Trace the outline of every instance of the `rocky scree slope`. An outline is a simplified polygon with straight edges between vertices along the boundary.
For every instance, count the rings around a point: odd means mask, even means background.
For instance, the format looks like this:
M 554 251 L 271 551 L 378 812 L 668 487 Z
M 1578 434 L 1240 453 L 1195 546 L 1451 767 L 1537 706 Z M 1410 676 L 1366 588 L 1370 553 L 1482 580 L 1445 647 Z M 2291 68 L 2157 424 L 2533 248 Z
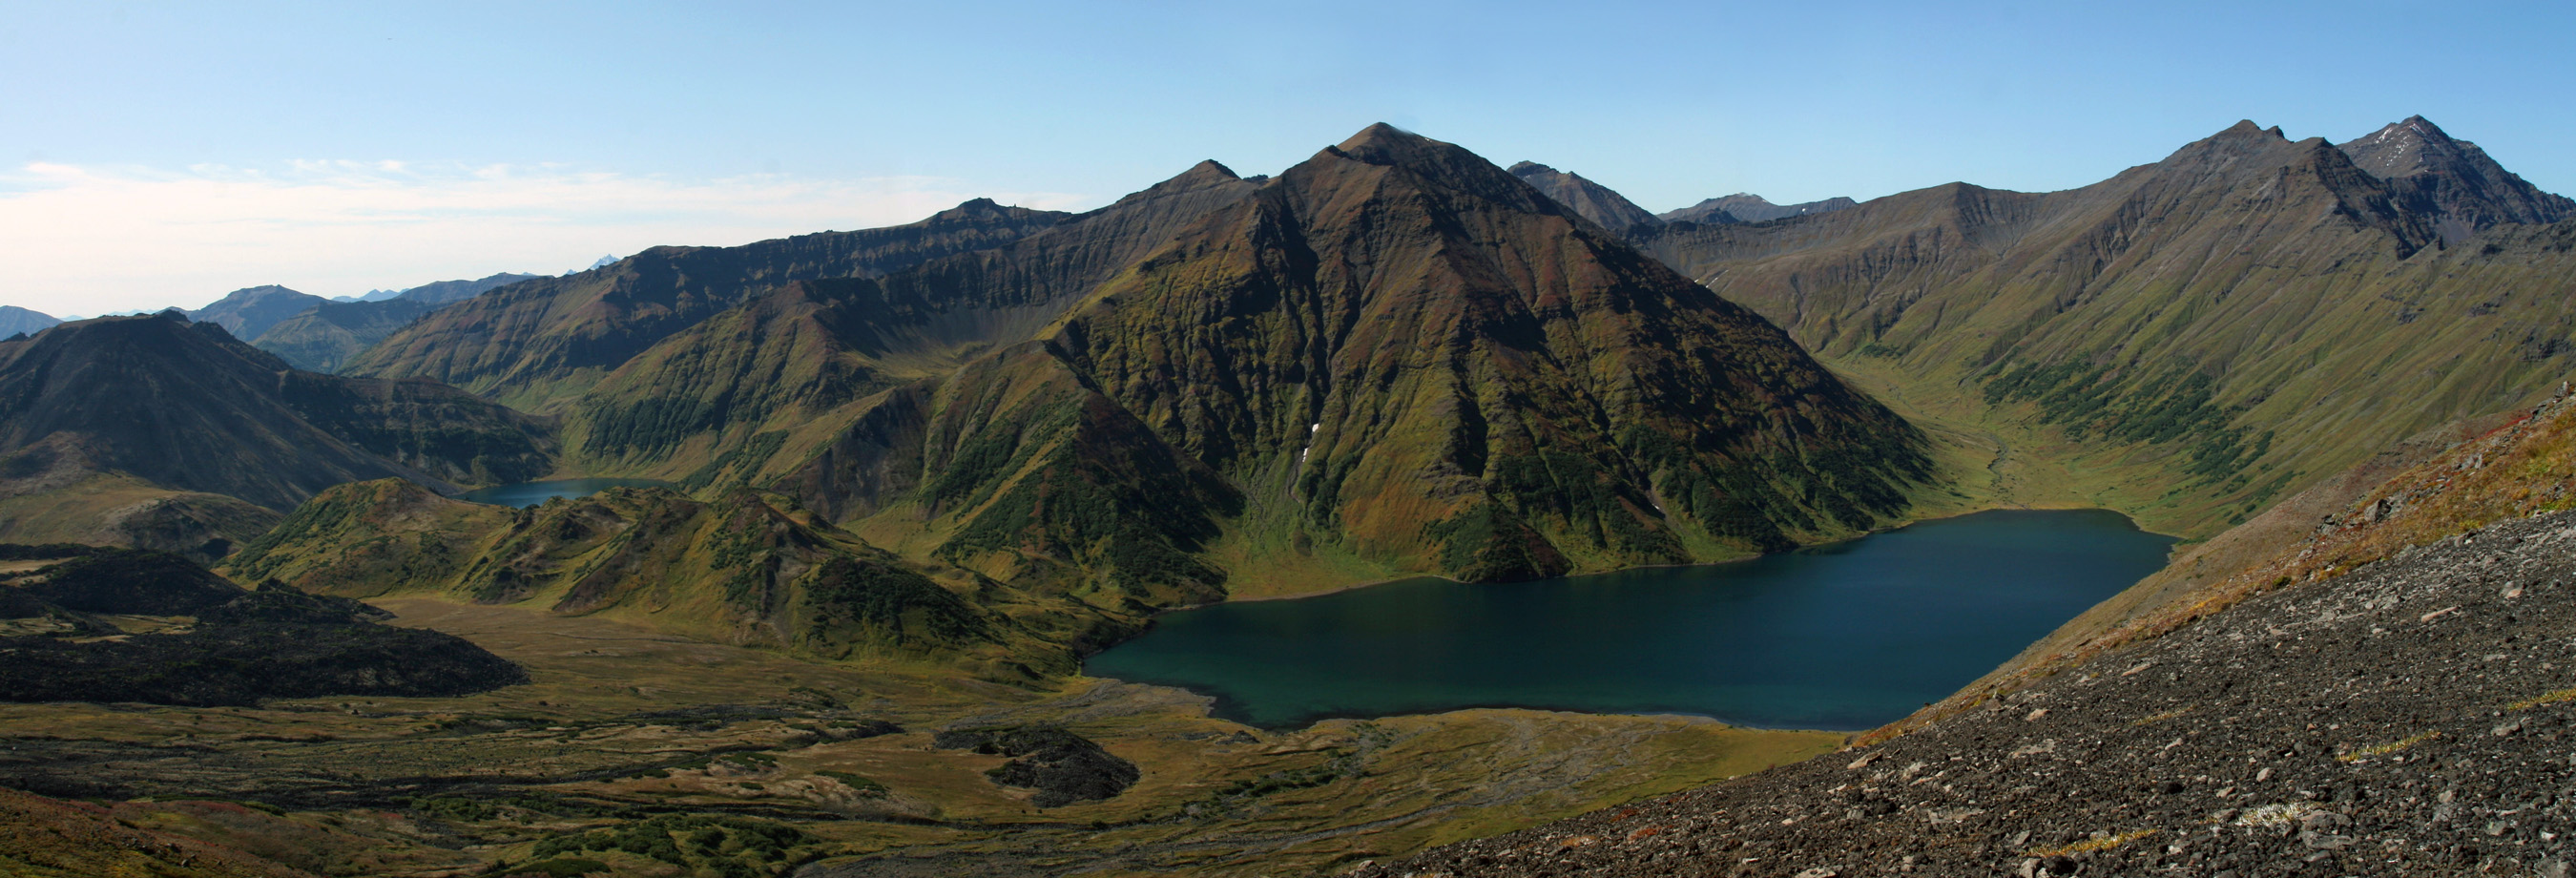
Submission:
M 2566 755 L 2576 720 L 2576 514 L 2561 512 L 2506 522 L 2405 552 L 2336 578 L 2266 593 L 2152 641 L 2073 665 L 2024 689 L 1888 742 L 1565 823 L 1453 846 L 1359 875 L 2144 875 L 2563 875 L 2576 848 L 2566 829 L 2576 814 L 2576 767 Z

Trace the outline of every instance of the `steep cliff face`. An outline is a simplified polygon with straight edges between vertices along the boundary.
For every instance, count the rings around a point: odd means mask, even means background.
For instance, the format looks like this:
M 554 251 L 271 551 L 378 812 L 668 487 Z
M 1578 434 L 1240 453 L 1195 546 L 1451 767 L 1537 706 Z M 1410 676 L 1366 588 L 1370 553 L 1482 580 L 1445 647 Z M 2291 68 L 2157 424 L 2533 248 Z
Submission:
M 1910 387 L 1918 397 L 1968 396 L 1999 424 L 2036 420 L 2054 426 L 2053 439 L 2094 455 L 2085 466 L 2126 471 L 2108 495 L 2155 526 L 2209 534 L 2295 488 L 2434 424 L 2515 404 L 2559 368 L 2548 361 L 2572 349 L 2564 289 L 2574 269 L 2563 227 L 2490 223 L 2472 243 L 2444 243 L 2465 217 L 2546 216 L 2504 200 L 2480 201 L 2466 184 L 2417 188 L 2354 163 L 2357 152 L 2386 173 L 2399 173 L 2389 154 L 2285 137 L 2247 122 L 2091 187 L 2047 194 L 2004 192 L 1957 184 L 1891 196 L 1846 210 L 1761 225 L 1674 227 L 1646 243 L 1656 254 L 1730 299 L 1765 314 L 1828 361 Z
M 878 275 L 950 254 L 1003 245 L 1056 224 L 1065 214 L 1000 206 L 979 198 L 914 224 L 853 232 L 825 232 L 734 247 L 657 247 L 599 269 L 513 285 L 449 306 L 404 328 L 352 359 L 344 368 L 349 374 L 385 378 L 424 377 L 459 386 L 533 411 L 550 412 L 565 406 L 598 378 L 658 342 L 769 288 L 795 280 Z

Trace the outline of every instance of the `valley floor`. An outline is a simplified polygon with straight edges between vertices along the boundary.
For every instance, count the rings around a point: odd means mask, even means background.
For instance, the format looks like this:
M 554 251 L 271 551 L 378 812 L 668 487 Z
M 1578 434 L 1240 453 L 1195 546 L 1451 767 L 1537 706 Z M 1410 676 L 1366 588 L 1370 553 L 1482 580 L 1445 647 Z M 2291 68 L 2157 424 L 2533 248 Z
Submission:
M 622 875 L 795 874 L 820 878 L 875 875 L 1272 874 L 1331 869 L 1661 794 L 1829 752 L 1845 740 L 1839 733 L 1748 730 L 1699 719 L 1481 710 L 1263 731 L 1208 717 L 1209 701 L 1181 690 L 1085 679 L 1043 692 L 887 668 L 819 664 L 665 635 L 613 622 L 421 599 L 382 600 L 405 623 L 456 633 L 527 667 L 536 682 L 467 698 L 276 701 L 255 709 L 62 704 L 0 705 L 0 785 L 40 793 L 19 804 L 63 827 L 112 821 L 142 839 L 320 875 L 484 875 L 493 865 L 598 862 Z M 1141 766 L 1141 782 L 1115 798 L 1044 809 L 984 776 L 1005 758 L 931 746 L 937 729 L 1058 724 Z M 538 850 L 543 840 L 592 833 L 595 838 L 685 837 L 699 823 L 791 839 L 775 849 L 685 848 L 663 860 L 625 850 Z M 108 859 L 48 850 L 60 837 L 0 836 L 0 866 L 27 875 L 103 875 Z

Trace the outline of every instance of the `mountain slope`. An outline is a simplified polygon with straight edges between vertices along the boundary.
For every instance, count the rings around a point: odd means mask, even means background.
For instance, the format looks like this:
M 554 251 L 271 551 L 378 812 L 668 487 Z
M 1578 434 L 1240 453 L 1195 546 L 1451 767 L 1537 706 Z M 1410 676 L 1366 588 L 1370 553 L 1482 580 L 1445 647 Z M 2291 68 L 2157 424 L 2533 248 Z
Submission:
M 1775 329 L 1584 223 L 1467 150 L 1378 125 L 1284 173 L 1252 198 L 1211 215 L 1065 318 L 1051 342 L 1076 369 L 1188 456 L 1230 477 L 1262 505 L 1295 510 L 1267 526 L 1294 540 L 1343 541 L 1359 555 L 1464 578 L 1497 579 L 1709 558 L 1869 527 L 1905 508 L 1902 485 L 1927 473 L 1911 426 L 1834 380 Z
M 1458 148 L 1381 127 L 1267 182 L 1243 181 L 1213 163 L 1010 246 L 954 256 L 882 277 L 790 283 L 675 334 L 613 372 L 569 412 L 565 436 L 586 468 L 778 491 L 912 558 L 958 564 L 1043 593 L 1077 595 L 1132 612 L 1223 597 L 1236 574 L 1373 578 L 1411 570 L 1487 580 L 1735 556 L 1871 527 L 1899 514 L 1930 465 L 1911 426 L 1833 379 L 1760 318 L 1709 294 L 1490 164 Z
M 88 527 L 85 521 L 26 521 L 43 497 L 81 491 L 97 477 L 175 495 L 217 495 L 280 511 L 335 483 L 398 475 L 441 486 L 522 481 L 552 470 L 552 444 L 541 425 L 508 410 L 439 384 L 338 378 L 293 370 L 275 357 L 242 344 L 213 324 L 190 324 L 171 311 L 161 316 L 98 319 L 61 326 L 32 340 L 0 343 L 0 476 L 11 489 L 0 530 Z
M 63 322 L 46 314 L 14 306 L 0 306 L 0 338 L 6 338 L 23 333 L 30 335 Z
M 253 340 L 273 326 L 331 300 L 275 285 L 238 289 L 203 308 L 186 312 L 191 320 L 219 325 L 236 338 Z
M 536 411 L 556 411 L 602 375 L 661 340 L 766 289 L 795 280 L 876 275 L 946 255 L 1002 245 L 1056 224 L 1065 214 L 1001 206 L 979 198 L 914 224 L 853 232 L 826 232 L 732 247 L 658 247 L 598 269 L 511 285 L 442 309 L 398 331 L 349 361 L 345 372 L 372 377 L 428 377 Z
M 1255 188 L 1212 161 L 1176 177 L 1004 247 L 946 257 L 885 277 L 794 282 L 704 321 L 636 356 L 597 384 L 568 415 L 566 437 L 576 459 L 595 469 L 687 476 L 767 434 L 770 445 L 745 463 L 753 467 L 775 455 L 801 461 L 858 413 L 849 406 L 895 385 L 945 375 L 976 354 L 1026 339 L 1077 298 L 1167 239 L 1177 227 Z
M 319 372 L 334 372 L 362 350 L 433 310 L 436 305 L 405 299 L 394 299 L 378 301 L 325 302 L 299 315 L 279 322 L 253 340 L 254 346 L 274 354 L 300 369 Z
M 1962 399 L 1943 416 L 2096 474 L 2077 502 L 2114 505 L 2161 529 L 2210 534 L 2285 492 L 2428 426 L 2514 404 L 2552 370 L 2576 328 L 2561 291 L 2571 276 L 2567 226 L 2493 226 L 2471 246 L 2444 247 L 2439 216 L 2321 139 L 2292 140 L 2247 122 L 2091 187 L 2038 195 L 1955 184 L 1883 198 L 1851 209 L 1757 226 L 1672 227 L 1646 244 L 1662 258 L 1776 322 L 1828 361 L 1917 400 Z
M 1578 175 L 1557 170 L 1545 165 L 1524 161 L 1512 165 L 1507 171 L 1584 218 L 1612 231 L 1623 231 L 1632 226 L 1656 226 L 1661 222 L 1652 214 L 1637 206 L 1616 192 Z
M 479 279 L 440 281 L 381 296 L 346 302 L 326 302 L 278 322 L 256 336 L 246 336 L 255 347 L 272 352 L 302 370 L 335 372 L 359 352 L 442 305 L 471 298 L 498 287 L 542 277 L 528 274 L 499 273 Z
M 279 526 L 225 561 L 224 571 L 245 581 L 273 578 L 316 593 L 369 597 L 428 592 L 489 604 L 520 604 L 563 615 L 603 614 L 710 641 L 775 648 L 824 659 L 888 658 L 966 663 L 1018 679 L 1072 670 L 1065 650 L 1038 642 L 1017 620 L 995 610 L 989 582 L 959 581 L 986 606 L 975 606 L 920 572 L 838 530 L 791 515 L 747 492 L 730 492 L 704 503 L 661 489 L 619 489 L 524 511 L 449 500 L 407 480 L 387 479 L 332 487 L 298 509 Z

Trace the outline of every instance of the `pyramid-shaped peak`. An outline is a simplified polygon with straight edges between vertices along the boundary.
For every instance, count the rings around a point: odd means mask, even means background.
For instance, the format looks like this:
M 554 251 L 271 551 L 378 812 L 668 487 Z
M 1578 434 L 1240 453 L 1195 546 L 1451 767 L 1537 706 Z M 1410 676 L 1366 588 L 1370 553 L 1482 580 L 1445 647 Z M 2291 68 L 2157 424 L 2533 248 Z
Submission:
M 1387 165 L 1409 165 L 1427 162 L 1440 163 L 1454 160 L 1465 150 L 1452 144 L 1436 140 L 1382 123 L 1372 124 L 1333 148 L 1346 157 L 1372 164 Z
M 1182 175 L 1180 179 L 1225 180 L 1236 180 L 1241 178 L 1228 167 L 1213 159 L 1207 159 L 1196 164 Z
M 2411 115 L 2406 119 L 2389 127 L 2403 130 L 2432 139 L 2447 140 L 2451 139 L 2441 128 L 2421 115 Z
M 2417 115 L 2384 126 L 2373 133 L 2338 146 L 2359 166 L 2381 178 L 2397 178 L 2431 172 L 2463 170 L 2472 167 L 2480 174 L 2502 174 L 2502 168 L 2487 169 L 2493 163 L 2472 143 L 2453 138 L 2429 120 Z

